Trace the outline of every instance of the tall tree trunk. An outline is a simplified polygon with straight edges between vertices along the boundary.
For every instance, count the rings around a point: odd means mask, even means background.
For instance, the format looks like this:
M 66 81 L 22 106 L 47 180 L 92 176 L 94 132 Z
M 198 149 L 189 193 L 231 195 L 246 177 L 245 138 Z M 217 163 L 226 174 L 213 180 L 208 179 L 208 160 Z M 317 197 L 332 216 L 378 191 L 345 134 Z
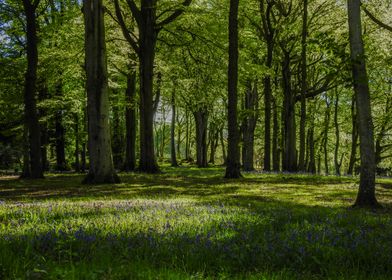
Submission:
M 326 105 L 327 107 L 325 112 L 324 129 L 323 149 L 324 154 L 324 158 L 325 174 L 327 175 L 329 174 L 329 170 L 328 151 L 328 136 L 329 132 L 330 114 L 330 109 L 331 111 L 330 104 L 330 100 L 329 102 L 327 98 L 326 100 Z
M 56 162 L 56 170 L 61 171 L 65 171 L 67 168 L 67 166 L 65 154 L 65 128 L 63 122 L 63 108 L 59 108 L 55 114 L 55 140 Z M 61 98 L 63 94 L 62 89 L 62 84 L 61 77 L 60 77 L 56 87 L 56 94 L 58 98 Z
M 273 167 L 273 171 L 277 172 L 280 171 L 280 165 L 279 150 L 278 143 L 279 139 L 278 138 L 279 130 L 278 111 L 276 101 L 274 97 L 273 100 L 273 128 L 272 147 L 272 155 Z
M 188 108 L 185 113 L 186 115 L 186 128 L 185 145 L 185 160 L 188 161 L 190 160 L 190 123 L 189 125 L 190 121 Z
M 315 174 L 316 172 L 316 165 L 315 150 L 314 131 L 314 117 L 315 119 L 314 112 L 314 103 L 313 106 L 309 106 L 309 109 L 308 116 L 310 116 L 310 124 L 308 130 L 307 143 L 308 149 L 308 153 L 309 161 L 307 167 L 307 171 L 310 173 Z
M 356 157 L 357 152 L 358 140 L 359 136 L 358 131 L 358 122 L 357 117 L 356 102 L 356 98 L 353 94 L 351 106 L 352 126 L 352 131 L 351 135 L 352 139 L 351 144 L 351 150 L 349 164 L 347 174 L 349 175 L 353 175 L 355 164 L 357 160 L 357 155 Z
M 284 118 L 283 117 L 284 125 L 284 142 L 283 165 L 283 171 L 293 172 L 297 171 L 296 141 L 296 135 L 295 112 L 295 100 L 294 95 L 292 91 L 291 84 L 291 75 L 290 62 L 291 60 L 289 52 L 284 52 L 284 56 L 282 68 L 283 79 L 282 79 L 284 98 L 284 104 L 283 108 Z
M 264 171 L 271 171 L 271 104 L 272 94 L 271 77 L 269 74 L 264 77 L 264 106 L 265 108 L 264 127 Z M 267 42 L 267 56 L 266 67 L 270 70 L 272 66 L 273 52 L 273 37 L 271 40 Z
M 267 54 L 266 58 L 265 65 L 267 69 L 272 70 L 273 55 L 274 47 L 274 40 L 276 31 L 273 25 L 273 6 L 276 4 L 275 1 L 259 1 L 259 7 L 261 19 L 261 27 L 263 31 L 262 35 L 267 47 Z M 271 170 L 271 110 L 272 98 L 271 77 L 270 73 L 266 73 L 266 74 L 263 80 L 264 88 L 264 114 L 265 112 L 264 121 L 264 161 L 263 168 L 266 172 Z
M 211 133 L 210 134 L 211 143 L 210 150 L 210 158 L 209 163 L 214 164 L 215 164 L 215 159 L 216 151 L 218 146 L 219 136 L 219 132 L 217 128 L 214 128 L 214 131 Z
M 223 165 L 226 165 L 227 157 L 227 156 L 224 140 L 223 132 L 223 128 L 222 127 L 219 131 L 219 136 L 221 145 L 223 161 Z
M 389 145 L 382 145 L 382 142 L 387 135 L 388 129 L 387 125 L 389 124 L 390 120 L 388 116 L 390 116 L 391 104 L 391 98 L 388 98 L 385 105 L 385 116 L 381 124 L 381 128 L 376 137 L 375 148 L 375 157 L 376 171 L 379 172 L 378 169 L 378 165 L 382 162 L 383 158 L 382 154 L 388 146 Z
M 24 139 L 23 146 L 23 164 L 22 169 L 21 178 L 30 178 L 31 174 L 30 163 L 29 142 L 28 128 L 26 122 L 23 127 L 23 141 Z
M 29 160 L 30 169 L 30 173 L 22 174 L 25 177 L 36 179 L 37 178 L 43 178 L 43 168 L 41 152 L 41 142 L 40 129 L 36 104 L 36 86 L 37 76 L 38 54 L 38 41 L 37 34 L 36 9 L 39 1 L 23 0 L 23 4 L 26 20 L 27 68 L 25 75 L 24 94 L 25 116 L 25 121 L 28 129 L 30 162 Z
M 78 113 L 75 113 L 74 116 L 74 123 L 75 141 L 75 153 L 74 151 L 75 159 L 75 171 L 79 173 L 80 171 L 80 141 L 79 124 L 79 120 Z
M 197 164 L 199 168 L 203 168 L 208 167 L 207 154 L 207 139 L 208 117 L 208 113 L 207 109 L 201 109 L 201 110 L 194 112 L 194 116 L 196 125 L 196 146 L 197 160 Z
M 360 7 L 361 3 L 360 0 L 348 0 L 349 34 L 354 88 L 356 99 L 358 118 L 358 126 L 360 141 L 360 147 L 361 169 L 359 191 L 356 199 L 355 206 L 362 207 L 374 207 L 378 206 L 375 194 L 375 153 L 374 144 L 373 125 L 371 112 L 370 93 L 366 67 L 364 46 L 362 38 L 361 15 Z
M 120 116 L 118 98 L 118 92 L 117 92 L 113 90 L 114 95 L 112 109 L 113 118 L 112 133 L 112 143 L 113 163 L 115 168 L 117 169 L 121 169 L 124 161 L 123 156 L 123 131 L 121 127 L 120 120 Z
M 109 110 L 108 83 L 106 59 L 106 55 L 104 17 L 104 9 L 102 5 L 102 0 L 85 0 L 83 8 L 85 24 L 85 46 L 88 106 L 88 133 L 89 139 L 88 143 L 90 163 L 89 172 L 83 182 L 96 184 L 103 183 L 115 183 L 120 181 L 114 170 L 111 145 L 109 122 Z
M 48 171 L 49 169 L 49 163 L 47 153 L 47 147 L 49 143 L 48 122 L 44 121 L 40 123 L 41 143 L 41 155 L 42 163 L 44 171 Z M 45 83 L 47 81 L 43 80 L 41 84 L 38 96 L 39 97 L 39 101 L 43 101 L 47 99 L 48 97 L 48 89 Z M 40 117 L 46 117 L 47 113 L 45 109 L 41 108 L 40 110 L 39 108 L 39 113 Z
M 182 124 L 183 126 L 182 120 L 180 123 L 179 112 L 181 111 L 177 110 L 176 116 L 177 128 L 177 133 L 176 150 L 177 148 L 176 156 L 181 157 L 181 146 L 182 140 L 181 138 L 183 129 Z
M 136 70 L 131 69 L 129 74 L 127 76 L 127 87 L 125 92 L 126 104 L 125 116 L 126 128 L 126 139 L 125 158 L 123 170 L 129 172 L 135 170 L 136 166 L 136 125 L 137 127 L 136 120 L 136 99 L 135 101 L 136 93 Z
M 340 176 L 341 174 L 340 170 L 342 162 L 342 160 L 339 161 L 338 155 L 339 157 L 340 139 L 340 133 L 338 117 L 339 107 L 339 94 L 337 90 L 336 89 L 335 104 L 334 118 L 335 134 L 335 145 L 334 156 L 335 174 L 336 176 Z
M 239 132 L 237 122 L 237 104 L 238 98 L 237 94 L 238 76 L 238 58 L 239 54 L 238 47 L 238 12 L 239 0 L 230 0 L 229 25 L 229 56 L 228 79 L 228 150 L 226 170 L 225 178 L 237 178 L 241 177 L 240 169 L 239 150 Z
M 306 105 L 307 83 L 307 40 L 308 26 L 307 22 L 308 18 L 308 0 L 303 1 L 302 33 L 302 37 L 301 44 L 302 48 L 301 55 L 301 104 L 300 127 L 300 139 L 299 156 L 299 160 L 298 169 L 301 171 L 305 171 L 306 168 L 305 163 L 305 153 L 306 145 L 305 141 L 306 135 L 305 137 L 306 131 Z
M 249 79 L 244 99 L 244 108 L 246 112 L 246 116 L 243 121 L 242 129 L 243 135 L 243 156 L 242 154 L 243 162 L 243 169 L 246 171 L 254 171 L 254 133 L 258 117 L 258 96 L 257 81 L 252 88 L 252 83 Z
M 175 89 L 173 89 L 172 92 L 171 100 L 172 106 L 171 128 L 171 166 L 176 167 L 178 166 L 176 155 L 175 131 L 176 117 L 176 112 L 175 93 Z
M 155 49 L 157 37 L 157 31 L 155 27 L 156 17 L 156 9 L 151 6 L 156 4 L 155 1 L 142 1 L 141 11 L 140 11 L 139 42 L 140 46 L 139 50 L 140 80 L 140 148 L 139 171 L 147 173 L 156 173 L 160 171 L 156 160 L 154 148 L 153 117 L 154 115 L 153 100 L 153 75 L 154 69 Z

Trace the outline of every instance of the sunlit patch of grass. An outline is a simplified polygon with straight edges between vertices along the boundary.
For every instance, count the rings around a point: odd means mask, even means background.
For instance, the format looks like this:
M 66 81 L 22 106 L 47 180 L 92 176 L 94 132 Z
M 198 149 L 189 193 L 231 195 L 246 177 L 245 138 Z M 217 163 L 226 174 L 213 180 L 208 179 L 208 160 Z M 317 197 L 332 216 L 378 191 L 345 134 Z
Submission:
M 200 170 L 193 167 L 172 168 L 165 167 L 162 174 L 156 175 L 132 174 L 120 174 L 123 183 L 116 185 L 88 186 L 81 185 L 82 175 L 48 175 L 46 180 L 26 181 L 9 178 L 0 179 L 0 279 L 130 279 L 201 279 L 210 278 L 237 279 L 388 279 L 392 270 L 390 258 L 392 251 L 391 180 L 385 179 L 379 180 L 378 195 L 385 208 L 377 212 L 351 209 L 357 191 L 356 178 L 249 173 L 241 180 L 223 180 L 223 169 L 218 167 Z

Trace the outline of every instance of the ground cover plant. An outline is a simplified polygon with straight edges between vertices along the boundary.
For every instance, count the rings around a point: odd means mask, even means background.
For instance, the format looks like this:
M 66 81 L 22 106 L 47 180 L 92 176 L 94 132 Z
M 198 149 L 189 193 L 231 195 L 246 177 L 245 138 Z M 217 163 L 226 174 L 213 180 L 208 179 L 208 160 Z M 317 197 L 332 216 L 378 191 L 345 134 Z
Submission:
M 392 179 L 381 179 L 377 181 L 377 195 L 384 208 L 376 211 L 351 208 L 357 189 L 357 179 L 349 177 L 317 176 L 249 173 L 242 179 L 235 181 L 223 179 L 224 169 L 212 168 L 201 170 L 190 167 L 172 168 L 166 167 L 163 174 L 156 175 L 134 174 L 120 174 L 122 183 L 115 185 L 88 186 L 80 184 L 81 175 L 49 175 L 46 179 L 34 181 L 6 177 L 0 178 L 0 279 L 7 279 L 249 279 L 389 279 L 391 274 L 392 230 L 391 202 L 392 198 Z

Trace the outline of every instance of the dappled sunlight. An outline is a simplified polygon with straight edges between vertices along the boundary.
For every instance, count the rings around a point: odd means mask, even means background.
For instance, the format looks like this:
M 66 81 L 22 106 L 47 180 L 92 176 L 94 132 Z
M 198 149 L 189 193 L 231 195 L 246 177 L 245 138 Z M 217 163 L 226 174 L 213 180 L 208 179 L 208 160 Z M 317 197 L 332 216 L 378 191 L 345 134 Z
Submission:
M 315 183 L 308 177 L 303 181 L 303 175 L 254 174 L 239 180 L 226 180 L 221 177 L 222 169 L 213 169 L 209 178 L 209 169 L 204 169 L 194 176 L 191 168 L 178 170 L 168 168 L 165 173 L 157 175 L 121 174 L 123 184 L 115 185 L 85 186 L 80 184 L 82 176 L 47 176 L 47 179 L 33 182 L 13 179 L 0 179 L 0 242 L 2 263 L 6 265 L 9 255 L 18 260 L 19 266 L 25 266 L 31 255 L 39 255 L 47 261 L 36 263 L 45 271 L 50 268 L 48 263 L 61 263 L 66 266 L 69 260 L 77 266 L 83 263 L 97 264 L 108 258 L 127 265 L 130 271 L 135 263 L 142 263 L 152 270 L 171 269 L 183 277 L 198 275 L 202 278 L 209 275 L 258 275 L 258 270 L 266 273 L 292 275 L 293 271 L 315 275 L 328 275 L 328 269 L 338 272 L 349 269 L 365 275 L 372 272 L 376 265 L 380 274 L 387 273 L 392 244 L 389 234 L 392 230 L 391 203 L 392 190 L 380 187 L 378 192 L 379 200 L 387 204 L 384 209 L 374 212 L 350 208 L 357 190 L 352 178 L 315 177 Z M 384 179 L 383 184 L 390 183 Z

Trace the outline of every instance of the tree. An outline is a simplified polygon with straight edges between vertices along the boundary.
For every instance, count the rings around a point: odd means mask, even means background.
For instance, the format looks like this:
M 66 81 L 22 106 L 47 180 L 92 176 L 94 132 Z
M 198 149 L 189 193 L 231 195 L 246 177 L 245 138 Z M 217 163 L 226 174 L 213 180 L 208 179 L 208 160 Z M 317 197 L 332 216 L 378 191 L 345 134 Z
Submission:
M 176 149 L 175 136 L 175 132 L 176 112 L 175 93 L 175 89 L 174 87 L 172 91 L 171 102 L 172 107 L 171 126 L 171 136 L 170 140 L 171 160 L 171 164 L 173 167 L 177 167 L 178 165 L 176 155 Z
M 193 0 L 186 0 L 182 3 L 181 7 L 171 12 L 170 9 L 161 12 L 160 15 L 170 13 L 167 17 L 159 21 L 157 15 L 157 0 L 141 0 L 140 8 L 138 8 L 134 0 L 127 0 L 128 6 L 136 22 L 138 29 L 138 37 L 127 30 L 124 19 L 121 12 L 118 0 L 115 3 L 117 17 L 123 31 L 124 36 L 138 55 L 139 59 L 140 91 L 140 151 L 139 170 L 148 173 L 154 173 L 159 172 L 159 168 L 157 164 L 154 149 L 153 124 L 153 77 L 154 63 L 156 51 L 156 45 L 159 32 L 168 24 L 174 21 L 184 12 L 184 8 L 190 5 Z
M 40 129 L 37 111 L 36 100 L 36 87 L 37 77 L 38 55 L 38 42 L 37 33 L 36 10 L 39 4 L 40 0 L 23 0 L 23 4 L 26 21 L 27 68 L 25 76 L 24 94 L 25 112 L 25 119 L 29 142 L 29 153 L 30 159 L 28 165 L 30 166 L 24 169 L 25 171 L 22 175 L 22 177 L 31 178 L 43 178 L 43 167 L 41 153 L 41 142 Z
M 238 32 L 238 12 L 239 0 L 230 0 L 229 25 L 229 56 L 228 79 L 228 150 L 226 171 L 225 178 L 241 178 L 239 156 L 239 132 L 237 122 L 237 111 L 238 91 L 237 87 L 238 83 Z
M 87 87 L 88 132 L 89 139 L 88 143 L 90 160 L 89 172 L 83 182 L 95 184 L 104 183 L 118 183 L 119 179 L 115 172 L 113 164 L 109 124 L 109 108 L 107 67 L 106 62 L 105 30 L 104 21 L 104 10 L 102 4 L 102 0 L 85 0 L 83 10 L 85 25 L 85 47 Z
M 360 149 L 361 167 L 359 191 L 354 205 L 360 207 L 375 207 L 379 206 L 375 195 L 375 153 L 373 129 L 373 125 L 371 112 L 370 95 L 366 65 L 364 45 L 362 37 L 362 32 L 360 6 L 360 0 L 348 0 L 348 16 L 350 45 L 352 70 L 354 90 L 356 98 L 356 105 L 358 117 L 358 127 L 360 143 Z

